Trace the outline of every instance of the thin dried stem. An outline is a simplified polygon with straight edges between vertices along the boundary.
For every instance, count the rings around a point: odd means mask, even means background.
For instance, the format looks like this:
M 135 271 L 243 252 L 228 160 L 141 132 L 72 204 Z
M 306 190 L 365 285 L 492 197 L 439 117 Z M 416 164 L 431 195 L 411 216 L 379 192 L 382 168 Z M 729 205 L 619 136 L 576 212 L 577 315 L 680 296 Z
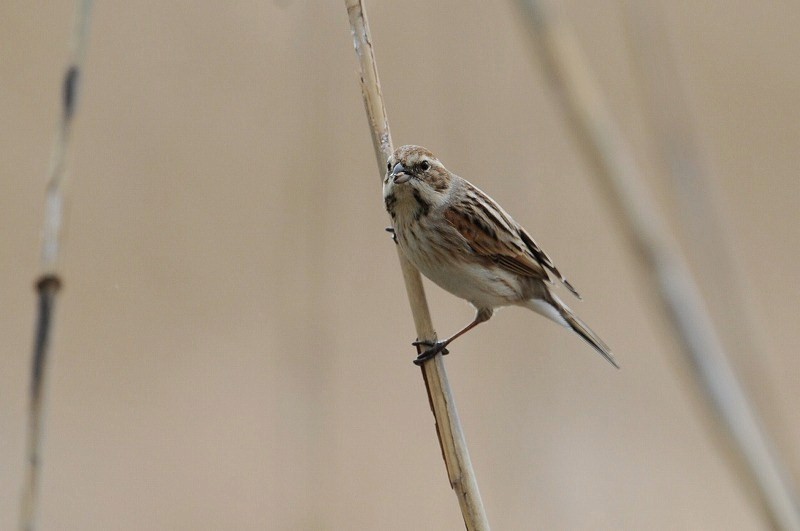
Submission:
M 750 280 L 733 250 L 730 216 L 720 198 L 721 194 L 712 177 L 711 169 L 704 154 L 703 143 L 697 132 L 692 118 L 694 106 L 689 89 L 686 63 L 678 60 L 679 44 L 664 18 L 665 13 L 660 3 L 627 0 L 626 20 L 629 47 L 644 100 L 644 115 L 660 159 L 661 170 L 666 174 L 678 211 L 674 217 L 686 237 L 684 243 L 690 247 L 690 254 L 696 261 L 695 270 L 714 271 L 702 279 L 708 298 L 726 302 L 712 309 L 722 317 L 718 321 L 728 345 L 735 345 L 732 350 L 747 355 L 749 362 L 748 373 L 759 367 L 766 342 L 752 310 L 754 305 L 750 299 Z M 763 389 L 759 398 L 764 401 Z
M 64 77 L 62 100 L 62 116 L 57 130 L 46 193 L 42 243 L 41 268 L 36 287 L 38 298 L 38 309 L 33 352 L 27 439 L 27 463 L 21 503 L 20 530 L 34 531 L 38 505 L 39 480 L 41 464 L 40 453 L 43 435 L 45 378 L 56 298 L 61 285 L 59 270 L 64 201 L 64 183 L 66 175 L 66 157 L 73 119 L 77 105 L 79 81 L 85 54 L 92 0 L 78 0 L 72 34 L 70 62 Z
M 450 483 L 458 498 L 467 530 L 490 530 L 470 458 L 441 354 L 421 365 L 431 408 L 435 417 L 437 433 L 447 470 Z M 363 1 L 359 0 L 345 0 L 360 67 L 362 93 L 371 131 L 381 181 L 388 159 L 393 151 L 391 137 L 375 61 L 371 37 Z M 398 255 L 418 338 L 422 340 L 436 340 L 436 334 L 432 323 L 420 274 L 398 249 Z
M 688 361 L 700 387 L 737 451 L 736 472 L 743 470 L 738 465 L 744 462 L 747 474 L 741 475 L 743 481 L 759 493 L 772 523 L 783 529 L 800 530 L 800 514 L 793 491 L 786 478 L 784 468 L 776 457 L 771 444 L 737 378 L 711 320 L 694 279 L 641 177 L 641 173 L 621 133 L 612 118 L 571 30 L 557 17 L 546 1 L 519 0 L 544 67 L 560 98 L 571 125 L 604 190 L 621 221 L 626 236 L 637 251 L 645 270 L 658 292 L 666 314 L 682 344 Z

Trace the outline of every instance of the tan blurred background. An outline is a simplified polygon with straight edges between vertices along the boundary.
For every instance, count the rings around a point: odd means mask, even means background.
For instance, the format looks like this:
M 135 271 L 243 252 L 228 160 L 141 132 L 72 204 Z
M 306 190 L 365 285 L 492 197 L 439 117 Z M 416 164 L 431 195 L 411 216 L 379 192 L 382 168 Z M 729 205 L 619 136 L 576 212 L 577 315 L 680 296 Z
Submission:
M 70 161 L 70 202 L 64 260 L 65 289 L 59 302 L 49 385 L 40 521 L 42 530 L 388 529 L 455 530 L 463 526 L 455 497 L 448 486 L 420 373 L 411 363 L 413 328 L 393 246 L 383 230 L 387 223 L 356 73 L 357 67 L 343 2 L 97 2 Z M 428 146 L 452 169 L 488 191 L 528 228 L 585 297 L 575 308 L 614 348 L 623 370 L 615 371 L 580 340 L 532 313 L 510 308 L 457 344 L 447 363 L 490 521 L 496 529 L 764 529 L 763 517 L 722 457 L 652 292 L 563 120 L 513 5 L 506 2 L 369 3 L 368 7 L 394 140 Z M 766 351 L 733 353 L 795 477 L 800 477 L 800 368 L 798 327 L 800 227 L 800 6 L 739 1 L 670 3 L 663 11 L 682 47 L 697 123 L 743 269 Z M 72 18 L 72 3 L 4 2 L 0 9 L 0 422 L 0 529 L 14 529 L 22 475 L 25 417 L 44 189 Z M 570 1 L 562 5 L 665 212 L 679 216 L 665 179 L 658 173 L 627 38 L 623 3 Z M 431 285 L 429 297 L 439 334 L 446 336 L 473 317 L 469 306 Z

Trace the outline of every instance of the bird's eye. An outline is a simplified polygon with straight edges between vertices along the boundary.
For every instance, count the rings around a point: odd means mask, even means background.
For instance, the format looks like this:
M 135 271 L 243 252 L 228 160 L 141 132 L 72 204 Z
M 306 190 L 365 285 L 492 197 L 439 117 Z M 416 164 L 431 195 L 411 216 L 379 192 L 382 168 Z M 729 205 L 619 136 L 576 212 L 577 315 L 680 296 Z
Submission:
M 422 171 L 426 171 L 430 169 L 430 163 L 427 161 L 422 161 L 421 165 L 420 163 L 420 169 L 421 167 Z
M 387 171 L 390 172 L 391 172 L 391 170 L 392 166 L 390 161 L 388 162 L 387 163 Z

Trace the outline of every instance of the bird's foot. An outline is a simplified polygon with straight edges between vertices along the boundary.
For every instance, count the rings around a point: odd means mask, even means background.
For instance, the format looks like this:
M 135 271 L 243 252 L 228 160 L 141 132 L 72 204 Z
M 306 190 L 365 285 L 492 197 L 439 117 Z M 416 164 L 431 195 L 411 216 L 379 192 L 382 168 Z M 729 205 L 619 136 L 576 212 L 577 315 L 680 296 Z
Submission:
M 443 355 L 449 354 L 449 350 L 446 347 L 446 343 L 442 342 L 425 340 L 417 340 L 411 344 L 417 347 L 424 346 L 431 347 L 419 354 L 417 358 L 412 362 L 416 365 L 421 366 L 426 361 L 432 358 L 436 355 L 440 353 Z

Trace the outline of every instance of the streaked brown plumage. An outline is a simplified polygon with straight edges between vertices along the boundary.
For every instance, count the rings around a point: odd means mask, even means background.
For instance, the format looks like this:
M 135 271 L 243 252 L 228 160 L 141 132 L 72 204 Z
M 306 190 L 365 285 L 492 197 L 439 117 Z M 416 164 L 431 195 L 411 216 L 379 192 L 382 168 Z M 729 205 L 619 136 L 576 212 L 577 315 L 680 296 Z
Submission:
M 607 345 L 552 292 L 553 276 L 578 298 L 579 294 L 560 272 L 550 258 L 520 225 L 487 195 L 466 180 L 448 171 L 432 153 L 420 146 L 406 145 L 397 149 L 389 160 L 383 187 L 385 205 L 392 218 L 395 238 L 402 251 L 422 273 L 445 290 L 470 302 L 478 310 L 475 319 L 463 329 L 447 339 L 431 346 L 417 358 L 419 363 L 443 351 L 450 342 L 491 317 L 495 308 L 511 305 L 524 306 L 574 331 L 614 365 L 618 367 Z

